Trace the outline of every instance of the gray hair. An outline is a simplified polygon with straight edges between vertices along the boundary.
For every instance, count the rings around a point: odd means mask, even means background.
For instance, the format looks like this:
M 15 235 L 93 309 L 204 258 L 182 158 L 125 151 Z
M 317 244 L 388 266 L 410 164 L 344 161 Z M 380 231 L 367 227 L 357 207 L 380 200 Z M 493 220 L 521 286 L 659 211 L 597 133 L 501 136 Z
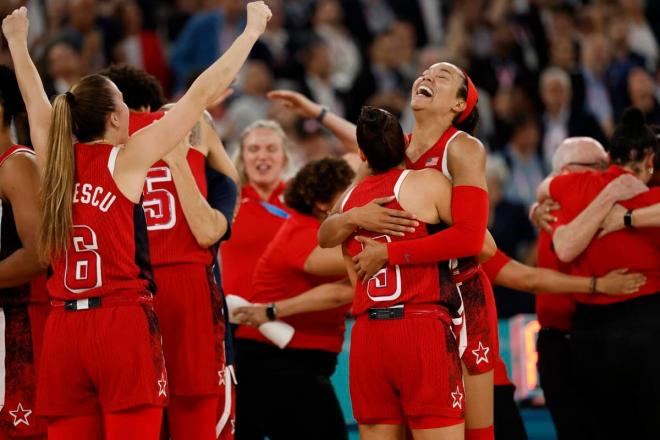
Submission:
M 562 82 L 565 87 L 571 92 L 572 88 L 570 77 L 566 71 L 556 66 L 552 66 L 545 69 L 542 73 L 540 79 L 541 90 L 546 86 L 548 82 L 556 79 Z

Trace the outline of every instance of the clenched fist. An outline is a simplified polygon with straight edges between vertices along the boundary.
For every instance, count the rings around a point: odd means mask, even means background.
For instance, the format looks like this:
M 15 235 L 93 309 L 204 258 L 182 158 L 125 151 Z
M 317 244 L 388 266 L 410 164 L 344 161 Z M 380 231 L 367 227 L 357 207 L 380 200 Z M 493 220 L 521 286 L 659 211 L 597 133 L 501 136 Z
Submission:
M 265 31 L 267 23 L 272 16 L 270 8 L 262 1 L 256 1 L 248 4 L 247 7 L 247 23 L 246 30 L 254 33 L 260 36 Z
M 15 10 L 12 13 L 5 17 L 2 23 L 2 30 L 9 44 L 20 42 L 26 42 L 27 38 L 29 22 L 27 16 L 27 10 L 24 6 Z

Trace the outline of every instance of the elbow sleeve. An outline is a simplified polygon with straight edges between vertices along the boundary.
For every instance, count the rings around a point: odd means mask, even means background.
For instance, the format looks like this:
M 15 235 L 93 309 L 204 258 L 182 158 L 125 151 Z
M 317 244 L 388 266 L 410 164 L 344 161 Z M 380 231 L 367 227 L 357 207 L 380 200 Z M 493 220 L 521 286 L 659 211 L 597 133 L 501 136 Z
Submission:
M 455 186 L 452 191 L 452 201 L 451 206 L 453 225 L 444 231 L 417 240 L 393 242 L 388 244 L 389 264 L 420 264 L 478 255 L 482 249 L 488 221 L 488 195 L 486 191 L 480 188 L 472 186 Z

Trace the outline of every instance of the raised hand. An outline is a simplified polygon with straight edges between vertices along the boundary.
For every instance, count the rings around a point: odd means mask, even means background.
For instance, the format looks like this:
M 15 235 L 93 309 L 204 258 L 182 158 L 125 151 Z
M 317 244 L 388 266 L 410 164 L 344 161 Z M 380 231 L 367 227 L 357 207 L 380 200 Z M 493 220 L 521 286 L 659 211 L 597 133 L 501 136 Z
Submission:
M 315 118 L 321 113 L 321 106 L 318 104 L 310 100 L 300 93 L 294 91 L 284 90 L 275 90 L 268 93 L 267 97 L 272 100 L 281 100 L 286 108 L 290 109 L 300 116 L 307 119 Z
M 15 43 L 26 42 L 28 33 L 29 21 L 27 17 L 27 10 L 24 6 L 15 10 L 3 19 L 2 26 L 3 33 L 9 44 Z
M 262 1 L 256 1 L 248 4 L 247 7 L 247 22 L 246 31 L 254 32 L 256 35 L 260 36 L 265 31 L 267 23 L 273 15 L 269 7 Z

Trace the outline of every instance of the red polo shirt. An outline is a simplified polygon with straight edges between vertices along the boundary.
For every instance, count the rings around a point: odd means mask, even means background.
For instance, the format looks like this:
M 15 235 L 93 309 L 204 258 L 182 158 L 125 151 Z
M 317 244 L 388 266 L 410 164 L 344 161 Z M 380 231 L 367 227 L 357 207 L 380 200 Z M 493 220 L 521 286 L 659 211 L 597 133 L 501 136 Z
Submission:
M 575 302 L 572 295 L 566 294 L 557 295 L 555 294 L 544 294 L 544 292 L 537 292 L 540 294 L 536 296 L 536 311 L 537 317 L 541 326 L 565 332 L 569 332 L 572 328 L 573 322 L 573 316 L 575 312 Z M 562 263 L 555 254 L 552 244 L 552 236 L 544 230 L 541 230 L 537 246 L 537 266 L 543 268 L 550 269 L 564 273 L 570 274 L 570 266 Z
M 221 245 L 222 280 L 225 293 L 240 296 L 252 302 L 252 281 L 254 269 L 260 257 L 283 223 L 288 215 L 281 199 L 285 184 L 281 183 L 267 201 L 262 200 L 254 188 L 248 184 L 241 189 L 241 203 L 238 214 L 232 227 L 232 238 Z
M 297 296 L 319 285 L 339 281 L 343 277 L 323 277 L 310 274 L 304 271 L 305 262 L 318 243 L 316 238 L 321 223 L 314 217 L 292 212 L 290 217 L 281 227 L 259 260 L 254 272 L 252 295 L 251 301 L 258 303 L 269 303 Z M 296 329 L 293 337 L 287 348 L 315 349 L 339 353 L 342 348 L 345 326 L 345 317 L 350 307 L 349 305 L 323 311 L 297 314 L 282 319 Z M 263 342 L 269 342 L 255 328 L 241 326 L 237 331 L 237 337 L 257 340 Z
M 574 296 L 577 301 L 589 304 L 607 304 L 629 300 L 644 295 L 660 292 L 660 228 L 625 229 L 609 234 L 602 238 L 594 238 L 586 250 L 570 264 L 572 274 L 586 276 L 602 276 L 615 269 L 628 268 L 630 272 L 642 273 L 648 278 L 646 283 L 636 294 L 621 296 L 589 295 L 583 294 Z M 576 173 L 559 176 L 553 179 L 550 186 L 550 194 L 561 206 L 559 220 L 561 224 L 566 224 L 575 218 L 600 192 L 607 184 L 627 171 L 617 166 L 612 166 L 604 173 L 592 172 Z M 627 209 L 635 209 L 655 204 L 660 202 L 660 188 L 656 187 L 636 197 L 620 203 Z

